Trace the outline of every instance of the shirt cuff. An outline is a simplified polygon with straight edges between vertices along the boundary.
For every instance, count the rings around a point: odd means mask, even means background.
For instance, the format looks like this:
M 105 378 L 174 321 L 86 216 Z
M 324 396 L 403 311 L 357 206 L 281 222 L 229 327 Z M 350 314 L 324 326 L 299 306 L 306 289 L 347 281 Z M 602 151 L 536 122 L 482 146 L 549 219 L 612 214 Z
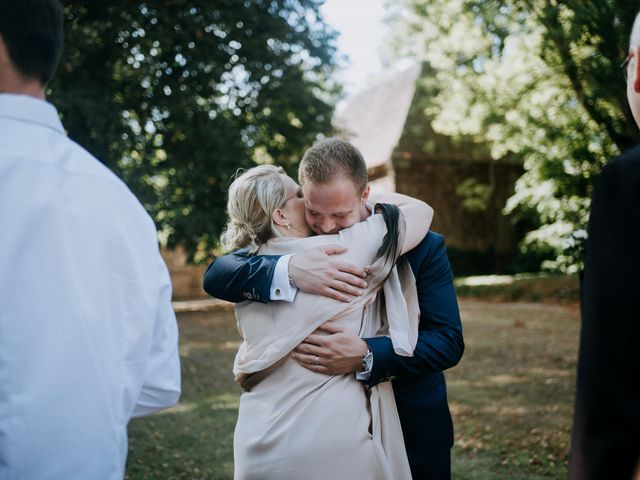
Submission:
M 293 302 L 298 289 L 290 283 L 288 269 L 289 262 L 292 256 L 291 254 L 281 256 L 277 261 L 272 280 L 270 292 L 270 300 L 275 301 L 281 300 L 279 301 Z
M 363 381 L 369 381 L 371 374 L 373 366 L 373 355 L 370 349 L 365 357 L 368 368 L 362 370 L 356 371 L 356 380 Z

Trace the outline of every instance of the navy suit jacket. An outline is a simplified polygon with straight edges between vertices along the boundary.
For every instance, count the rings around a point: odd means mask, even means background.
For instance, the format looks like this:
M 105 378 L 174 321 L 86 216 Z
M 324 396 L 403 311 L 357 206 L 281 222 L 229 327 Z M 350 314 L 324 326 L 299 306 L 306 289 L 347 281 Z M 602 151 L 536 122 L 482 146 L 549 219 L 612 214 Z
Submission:
M 409 461 L 413 465 L 426 462 L 447 452 L 453 444 L 453 428 L 447 400 L 446 385 L 443 371 L 458 364 L 464 350 L 462 328 L 453 281 L 453 276 L 442 236 L 434 232 L 429 232 L 418 246 L 406 254 L 416 280 L 420 309 L 419 335 L 413 358 L 395 355 L 390 339 L 386 337 L 365 338 L 373 354 L 374 362 L 368 383 L 371 387 L 382 381 L 392 381 Z M 271 283 L 278 256 L 247 256 L 247 250 L 240 250 L 229 255 L 217 259 L 207 268 L 204 278 L 204 288 L 211 296 L 234 302 L 250 299 L 265 303 L 269 301 Z

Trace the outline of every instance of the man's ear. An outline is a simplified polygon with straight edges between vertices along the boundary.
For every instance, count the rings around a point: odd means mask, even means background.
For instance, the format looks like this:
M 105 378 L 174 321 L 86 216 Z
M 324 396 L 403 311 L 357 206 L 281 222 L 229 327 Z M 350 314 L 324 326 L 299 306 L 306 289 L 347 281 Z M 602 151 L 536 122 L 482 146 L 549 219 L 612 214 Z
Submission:
M 364 203 L 366 203 L 369 197 L 370 191 L 370 186 L 371 185 L 367 184 L 361 195 L 361 201 Z
M 632 61 L 633 73 L 632 71 L 633 77 L 633 89 L 636 94 L 640 94 L 640 47 L 633 47 L 633 57 Z

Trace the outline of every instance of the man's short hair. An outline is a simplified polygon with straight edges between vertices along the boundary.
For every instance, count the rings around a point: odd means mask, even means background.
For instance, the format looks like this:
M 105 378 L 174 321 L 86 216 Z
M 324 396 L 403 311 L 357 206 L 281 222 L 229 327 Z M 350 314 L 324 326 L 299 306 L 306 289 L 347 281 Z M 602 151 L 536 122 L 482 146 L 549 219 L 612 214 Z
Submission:
M 63 8 L 59 0 L 0 0 L 0 34 L 13 64 L 20 74 L 26 77 L 39 79 L 43 85 L 47 84 L 52 78 L 58 64 L 63 44 Z
M 300 163 L 299 170 L 299 181 L 301 185 L 308 183 L 325 183 L 337 177 L 342 176 L 351 180 L 356 188 L 358 194 L 362 193 L 368 184 L 367 167 L 362 155 L 356 147 L 349 143 L 336 137 L 332 137 L 318 142 L 306 151 Z

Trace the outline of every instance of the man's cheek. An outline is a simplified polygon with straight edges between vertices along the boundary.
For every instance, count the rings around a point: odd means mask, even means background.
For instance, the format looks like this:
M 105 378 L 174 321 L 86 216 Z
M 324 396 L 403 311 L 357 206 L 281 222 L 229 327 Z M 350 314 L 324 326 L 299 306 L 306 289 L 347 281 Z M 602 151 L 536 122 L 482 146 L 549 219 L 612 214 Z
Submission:
M 316 223 L 314 218 L 310 215 L 305 212 L 305 218 L 308 225 L 312 226 Z
M 354 215 L 353 217 L 350 217 L 340 221 L 339 225 L 341 229 L 348 228 L 350 227 L 359 221 L 360 221 L 359 217 Z
M 311 217 L 312 216 L 307 216 L 306 218 L 308 226 L 317 234 L 322 234 L 321 229 L 320 231 L 320 226 L 315 218 Z

